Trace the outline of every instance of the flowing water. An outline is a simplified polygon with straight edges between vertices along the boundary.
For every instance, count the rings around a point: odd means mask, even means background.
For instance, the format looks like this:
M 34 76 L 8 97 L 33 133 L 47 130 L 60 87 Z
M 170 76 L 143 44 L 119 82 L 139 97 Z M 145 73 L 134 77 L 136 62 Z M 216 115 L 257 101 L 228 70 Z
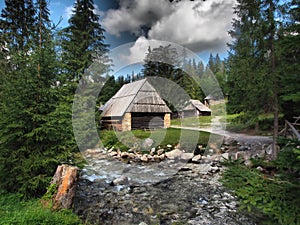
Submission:
M 171 160 L 166 160 L 159 163 L 131 163 L 121 162 L 98 155 L 97 157 L 93 156 L 89 156 L 89 164 L 82 170 L 77 189 L 77 193 L 75 199 L 75 212 L 91 224 L 112 225 L 123 225 L 146 224 L 151 225 L 158 224 L 162 225 L 181 224 L 202 225 L 200 224 L 225 225 L 235 224 L 248 225 L 256 224 L 253 220 L 240 212 L 238 202 L 232 193 L 224 188 L 219 181 L 221 174 L 224 169 L 218 162 L 212 162 L 204 164 L 185 164 Z M 121 177 L 126 178 L 124 182 L 115 186 L 111 185 L 112 181 Z

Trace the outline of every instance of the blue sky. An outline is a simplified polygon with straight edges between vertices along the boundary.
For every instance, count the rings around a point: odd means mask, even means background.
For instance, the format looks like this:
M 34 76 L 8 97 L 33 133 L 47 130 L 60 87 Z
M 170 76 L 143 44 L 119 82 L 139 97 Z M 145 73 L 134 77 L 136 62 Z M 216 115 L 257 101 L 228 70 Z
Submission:
M 207 1 L 199 0 L 190 1 L 190 0 L 175 1 L 171 3 L 166 0 L 94 0 L 96 11 L 100 16 L 102 25 L 106 31 L 106 42 L 113 49 L 125 43 L 133 42 L 129 50 L 129 55 L 125 56 L 130 64 L 130 57 L 145 56 L 145 52 L 150 40 L 159 40 L 172 42 L 185 47 L 196 53 L 206 62 L 210 53 L 216 54 L 217 52 L 221 57 L 226 57 L 228 51 L 226 44 L 231 41 L 227 31 L 231 29 L 231 23 L 233 16 L 233 11 L 232 7 L 235 3 L 235 0 L 211 0 Z M 48 0 L 52 20 L 56 25 L 62 17 L 59 27 L 64 27 L 68 25 L 68 20 L 72 11 L 75 0 Z M 0 8 L 4 8 L 4 0 L 0 0 Z

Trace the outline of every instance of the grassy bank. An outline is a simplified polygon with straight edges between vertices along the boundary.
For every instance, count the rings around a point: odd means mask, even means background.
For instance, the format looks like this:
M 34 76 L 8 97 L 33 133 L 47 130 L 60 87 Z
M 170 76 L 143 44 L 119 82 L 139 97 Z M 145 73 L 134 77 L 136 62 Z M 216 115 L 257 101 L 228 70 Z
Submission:
M 180 119 L 181 118 L 172 119 L 171 121 L 171 125 L 179 126 L 183 126 L 196 127 L 208 125 L 211 123 L 211 116 L 201 116 L 199 117 L 188 117 Z
M 169 128 L 167 129 L 158 129 L 150 131 L 148 130 L 136 130 L 125 132 L 117 132 L 106 130 L 100 131 L 100 138 L 102 142 L 105 147 L 109 148 L 113 147 L 118 148 L 123 151 L 125 151 L 132 147 L 138 147 L 144 140 L 144 139 L 149 137 L 154 140 L 154 146 L 158 146 L 163 148 L 169 145 L 175 146 L 179 144 L 181 148 L 189 150 L 191 143 L 196 143 L 199 145 L 207 145 L 209 138 L 210 134 L 206 132 L 193 131 L 177 129 L 173 128 Z
M 52 225 L 56 224 L 65 225 L 78 225 L 82 224 L 81 220 L 74 214 L 68 210 L 56 211 L 56 212 L 44 207 L 41 202 L 37 199 L 27 200 L 28 201 L 22 200 L 20 196 L 16 194 L 5 194 L 3 191 L 0 195 L 0 225 Z

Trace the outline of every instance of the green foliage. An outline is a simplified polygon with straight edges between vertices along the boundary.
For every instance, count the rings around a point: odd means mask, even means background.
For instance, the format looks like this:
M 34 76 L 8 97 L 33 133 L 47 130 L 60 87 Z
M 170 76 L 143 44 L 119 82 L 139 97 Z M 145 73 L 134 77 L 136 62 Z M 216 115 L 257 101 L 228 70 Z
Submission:
M 278 173 L 274 176 L 261 172 L 256 169 L 250 169 L 245 166 L 238 163 L 233 163 L 228 165 L 228 168 L 224 174 L 222 181 L 227 187 L 235 191 L 236 195 L 240 198 L 241 206 L 249 211 L 253 211 L 267 217 L 266 223 L 270 224 L 278 223 L 283 225 L 290 224 L 296 225 L 300 223 L 300 184 L 299 179 L 300 161 L 297 157 L 299 153 L 293 151 L 297 145 L 290 143 L 280 153 L 278 159 L 273 163 L 262 162 L 259 166 L 263 166 L 266 170 L 271 169 Z
M 53 212 L 49 209 L 43 207 L 42 203 L 38 199 L 27 201 L 21 200 L 20 196 L 6 193 L 0 193 L 0 215 L 1 219 L 0 221 L 0 225 L 15 225 L 19 224 L 38 225 L 51 225 L 55 224 L 70 225 L 78 225 L 83 224 L 80 219 L 69 210 L 64 210 Z
M 179 144 L 180 139 L 184 140 L 180 142 L 180 148 L 181 148 L 187 151 L 193 151 L 195 146 L 191 146 L 191 143 L 196 143 L 199 145 L 207 145 L 209 138 L 210 134 L 206 132 L 192 131 L 187 130 L 182 133 L 180 129 L 169 128 L 167 129 L 158 129 L 150 131 L 138 130 L 129 131 L 116 133 L 115 131 L 104 130 L 100 131 L 100 139 L 105 147 L 109 148 L 113 147 L 118 148 L 123 151 L 127 150 L 131 147 L 138 149 L 136 150 L 141 150 L 141 144 L 145 139 L 149 137 L 154 140 L 154 146 L 159 146 L 165 148 L 168 144 L 175 146 Z
M 290 0 L 286 1 L 270 0 L 259 1 L 239 0 L 235 8 L 235 13 L 239 18 L 233 20 L 233 29 L 230 34 L 235 40 L 229 45 L 231 50 L 226 63 L 228 74 L 228 80 L 227 84 L 229 95 L 229 101 L 228 108 L 231 113 L 235 113 L 244 112 L 249 115 L 255 120 L 258 120 L 257 115 L 271 112 L 275 112 L 279 109 L 287 119 L 299 114 L 299 81 L 298 77 L 299 71 L 299 45 L 300 41 L 299 28 L 299 1 Z M 278 117 L 274 117 L 275 122 Z
M 18 37 L 24 35 L 14 31 L 14 27 L 9 26 L 1 30 L 1 39 L 8 33 L 15 38 L 6 41 L 9 51 L 9 60 L 6 60 L 4 66 L 6 73 L 1 77 L 1 81 L 0 130 L 0 187 L 11 192 L 21 192 L 25 197 L 38 196 L 44 194 L 51 178 L 53 175 L 58 164 L 69 162 L 72 158 L 72 152 L 77 148 L 72 134 L 71 115 L 72 114 L 70 96 L 64 96 L 63 89 L 58 84 L 59 79 L 58 66 L 52 33 L 49 27 L 49 15 L 46 3 L 45 1 L 39 1 L 34 9 L 32 4 L 25 4 L 26 10 L 39 14 L 27 14 L 26 16 L 32 16 L 33 21 L 38 18 L 38 30 L 36 26 L 27 28 L 29 37 Z M 10 18 L 17 16 L 8 10 L 7 15 L 2 22 L 10 25 Z M 28 38 L 25 45 L 15 41 L 23 38 Z M 24 18 L 15 18 L 23 20 L 24 24 Z M 26 26 L 31 26 L 29 22 Z M 30 54 L 27 53 L 30 48 Z
M 57 192 L 57 185 L 53 183 L 49 185 L 47 189 L 47 191 L 43 197 L 43 199 L 49 200 L 53 198 L 53 197 Z
M 227 126 L 228 129 L 236 132 L 244 130 L 254 130 L 255 128 L 255 132 L 259 134 L 267 134 L 271 132 L 273 127 L 274 115 L 270 113 L 261 114 L 257 115 L 254 116 L 252 113 L 248 112 L 249 113 L 245 113 L 241 112 L 243 113 L 231 114 L 226 115 L 226 122 L 229 123 Z M 283 114 L 279 114 L 279 120 L 282 121 L 283 119 Z M 225 121 L 225 119 L 222 120 Z

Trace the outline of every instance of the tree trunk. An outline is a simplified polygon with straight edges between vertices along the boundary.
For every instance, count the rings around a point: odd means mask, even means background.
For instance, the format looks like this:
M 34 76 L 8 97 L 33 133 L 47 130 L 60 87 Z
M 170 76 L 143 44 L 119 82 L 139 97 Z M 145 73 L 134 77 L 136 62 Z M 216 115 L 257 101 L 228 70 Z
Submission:
M 275 28 L 276 30 L 274 16 L 275 6 L 273 0 L 269 0 L 269 13 L 268 18 L 270 25 L 270 31 L 269 42 L 271 54 L 270 55 L 270 64 L 272 80 L 272 87 L 273 93 L 272 100 L 273 106 L 272 104 L 273 110 L 274 119 L 273 132 L 273 138 L 272 155 L 272 159 L 276 159 L 278 155 L 277 138 L 278 140 L 278 128 L 279 112 L 278 91 L 278 80 L 276 74 L 276 56 L 274 43 L 275 39 Z

